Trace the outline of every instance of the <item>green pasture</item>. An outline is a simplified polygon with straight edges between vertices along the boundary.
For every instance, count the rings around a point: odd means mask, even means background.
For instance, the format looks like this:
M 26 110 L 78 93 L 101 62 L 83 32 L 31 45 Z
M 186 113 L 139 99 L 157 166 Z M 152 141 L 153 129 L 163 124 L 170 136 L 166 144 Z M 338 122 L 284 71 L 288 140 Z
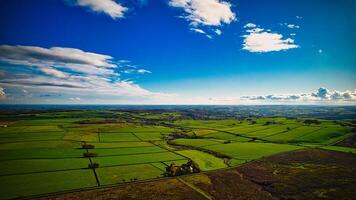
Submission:
M 136 141 L 140 141 L 139 139 L 130 132 L 119 132 L 117 133 L 100 133 L 100 141 L 105 142 L 127 142 Z
M 38 172 L 58 171 L 61 170 L 69 170 L 87 168 L 90 161 L 86 158 L 66 158 L 64 159 L 30 159 L 16 160 L 12 160 L 0 161 L 1 170 L 0 172 L 0 176 L 6 175 L 19 174 Z
M 95 157 L 92 160 L 95 162 L 100 164 L 100 166 L 106 166 L 125 165 L 140 164 L 144 163 L 148 163 L 164 161 L 175 160 L 181 159 L 185 158 L 177 154 L 169 152 L 157 152 L 159 153 L 143 154 L 127 155 L 115 156 Z
M 343 152 L 356 154 L 356 148 L 349 147 L 335 146 L 324 146 L 320 148 L 334 151 L 338 151 Z
M 139 165 L 120 166 L 108 167 L 100 168 L 96 169 L 99 179 L 101 185 L 106 185 L 118 183 L 129 182 L 141 180 L 150 179 L 161 177 L 162 177 L 163 172 L 161 170 L 150 164 L 137 164 Z
M 0 187 L 2 192 L 0 192 L 0 199 L 10 199 L 33 195 L 76 189 L 97 186 L 96 180 L 92 170 L 86 169 L 80 169 L 82 170 L 77 170 L 59 171 L 53 172 L 37 173 L 18 175 L 0 176 Z
M 14 142 L 0 143 L 0 150 L 5 149 L 35 149 L 40 148 L 44 149 L 53 148 L 73 148 L 73 149 L 82 147 L 81 146 L 81 143 L 78 141 L 71 141 L 58 140 L 54 141 L 32 141 L 18 142 Z
M 221 144 L 224 143 L 216 140 L 210 139 L 177 139 L 172 141 L 174 142 L 172 143 L 179 145 L 187 146 L 198 147 L 208 146 L 211 145 Z
M 133 148 L 138 147 L 145 147 L 154 146 L 154 145 L 148 142 L 139 142 L 133 141 L 135 142 L 90 142 L 90 144 L 94 145 L 96 149 L 119 148 L 125 148 L 129 147 Z
M 181 151 L 177 151 L 177 153 L 178 153 L 193 160 L 198 164 L 200 169 L 203 171 L 214 170 L 223 168 L 227 167 L 223 160 L 212 155 L 207 153 L 195 150 L 183 150 Z
M 93 169 L 88 168 L 90 159 L 83 156 L 84 152 L 95 153 L 91 161 L 100 165 L 95 170 L 101 185 L 106 185 L 151 179 L 163 176 L 167 166 L 174 162 L 177 165 L 182 165 L 190 159 L 196 162 L 203 171 L 214 170 L 242 164 L 246 162 L 279 153 L 311 147 L 317 147 L 331 150 L 356 153 L 354 148 L 331 146 L 349 136 L 353 130 L 349 127 L 338 125 L 335 121 L 321 120 L 319 124 L 305 124 L 304 119 L 266 118 L 268 117 L 227 120 L 183 120 L 171 121 L 182 117 L 181 113 L 173 112 L 152 113 L 148 112 L 97 111 L 67 111 L 61 112 L 0 116 L 0 119 L 6 119 L 12 122 L 6 127 L 0 126 L 0 193 L 0 200 L 75 189 L 98 186 Z M 168 135 L 174 132 L 184 133 L 179 138 L 168 141 Z M 232 159 L 224 160 L 214 155 L 218 154 L 225 155 Z M 94 146 L 90 149 L 81 149 L 84 143 Z M 155 125 L 148 125 L 155 120 L 163 120 Z M 173 123 L 168 127 L 159 125 Z
M 48 159 L 65 158 L 75 158 L 82 157 L 84 151 L 83 149 L 63 148 L 56 148 L 40 149 L 34 148 L 32 149 L 1 149 L 0 152 L 0 161 L 2 160 L 25 159 L 29 159 L 44 158 Z
M 156 146 L 150 146 L 148 147 L 139 147 L 131 148 L 133 147 L 123 148 L 117 148 L 99 149 L 90 149 L 89 152 L 93 152 L 98 154 L 98 156 L 109 156 L 124 155 L 143 154 L 147 154 L 161 152 L 167 152 L 167 150 L 161 148 Z
M 231 157 L 236 159 L 249 160 L 254 160 L 263 157 L 283 152 L 295 150 L 303 148 L 303 147 L 285 144 L 262 143 L 250 142 L 233 142 L 235 143 L 226 144 L 212 145 L 204 147 L 202 148 L 209 150 L 217 152 Z

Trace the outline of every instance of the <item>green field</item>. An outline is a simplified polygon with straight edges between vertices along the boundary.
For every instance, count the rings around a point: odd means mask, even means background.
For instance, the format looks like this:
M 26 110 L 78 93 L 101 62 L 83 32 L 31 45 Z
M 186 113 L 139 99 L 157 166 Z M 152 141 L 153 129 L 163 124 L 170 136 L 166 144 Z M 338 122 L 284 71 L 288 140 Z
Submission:
M 124 166 L 119 166 L 100 168 L 97 171 L 99 178 L 100 182 L 102 185 L 106 185 L 118 183 L 122 183 L 134 181 L 141 180 L 156 178 L 162 177 L 163 171 L 154 166 L 150 164 L 140 164 L 136 165 Z
M 210 154 L 203 152 L 195 150 L 184 150 L 176 152 L 187 157 L 195 161 L 199 166 L 201 170 L 205 171 L 219 169 L 227 167 L 227 166 L 222 159 L 220 159 Z
M 235 119 L 219 120 L 201 120 L 179 119 L 180 115 L 173 112 L 154 113 L 138 112 L 104 111 L 73 111 L 32 114 L 21 114 L 10 116 L 0 115 L 1 123 L 7 126 L 0 126 L 0 186 L 3 190 L 0 195 L 0 199 L 4 199 L 84 188 L 146 180 L 163 177 L 167 166 L 174 162 L 177 166 L 183 164 L 190 159 L 197 163 L 202 171 L 216 170 L 241 164 L 275 154 L 307 148 L 316 147 L 336 151 L 356 153 L 355 148 L 335 146 L 337 142 L 341 141 L 352 134 L 353 129 L 328 120 L 322 120 L 317 124 L 305 124 L 302 119 L 270 118 L 264 117 L 239 120 Z M 92 145 L 90 149 L 81 148 L 84 143 Z M 88 167 L 92 163 L 98 164 L 98 168 L 92 169 Z M 85 157 L 83 153 L 92 153 L 92 157 Z M 157 124 L 150 122 L 146 124 L 146 120 L 156 120 Z M 166 119 L 176 119 L 167 123 Z

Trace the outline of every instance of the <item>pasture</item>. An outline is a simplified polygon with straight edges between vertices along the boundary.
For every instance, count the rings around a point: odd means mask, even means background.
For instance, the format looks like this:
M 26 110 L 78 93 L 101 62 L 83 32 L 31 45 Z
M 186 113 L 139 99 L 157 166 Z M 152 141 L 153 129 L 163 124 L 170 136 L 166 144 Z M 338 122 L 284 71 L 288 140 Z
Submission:
M 355 153 L 356 148 L 333 146 L 353 134 L 353 128 L 346 126 L 342 126 L 332 121 L 322 120 L 317 124 L 307 124 L 301 119 L 271 118 L 250 118 L 239 120 L 199 120 L 179 119 L 180 115 L 173 112 L 153 113 L 137 112 L 133 113 L 116 111 L 69 111 L 67 112 L 48 112 L 33 114 L 22 114 L 10 116 L 1 115 L 0 140 L 0 186 L 3 190 L 0 195 L 0 199 L 7 199 L 63 191 L 140 181 L 164 177 L 165 169 L 173 162 L 177 165 L 185 164 L 189 160 L 196 162 L 202 171 L 215 170 L 238 165 L 272 155 L 312 147 L 318 147 L 331 150 Z M 167 119 L 176 119 L 170 123 L 166 123 Z

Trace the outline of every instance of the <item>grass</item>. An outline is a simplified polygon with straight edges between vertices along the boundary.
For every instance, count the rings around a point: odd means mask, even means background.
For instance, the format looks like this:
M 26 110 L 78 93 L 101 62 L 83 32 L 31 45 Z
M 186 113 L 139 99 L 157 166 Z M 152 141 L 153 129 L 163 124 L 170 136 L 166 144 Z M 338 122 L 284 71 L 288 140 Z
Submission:
M 141 141 L 138 138 L 131 133 L 129 132 L 122 132 L 118 133 L 100 133 L 100 141 L 105 142 L 122 142 L 129 141 L 127 142 L 136 141 Z
M 225 155 L 231 156 L 232 158 L 246 160 L 252 160 L 267 156 L 269 156 L 278 153 L 295 150 L 303 148 L 303 147 L 285 144 L 262 143 L 248 142 L 242 143 L 244 142 L 235 142 L 235 143 L 215 145 L 204 147 L 205 149 L 213 151 L 218 152 Z
M 236 159 L 232 158 L 234 159 L 230 159 L 228 163 L 230 166 L 237 166 L 245 163 L 249 160 L 244 160 Z
M 216 157 L 207 153 L 195 150 L 184 150 L 176 152 L 178 153 L 193 160 L 198 164 L 200 169 L 203 171 L 214 170 L 223 168 L 227 167 L 227 166 L 222 159 Z
M 287 131 L 289 132 L 284 132 L 279 134 L 270 136 L 265 138 L 266 139 L 270 141 L 283 142 L 289 142 L 294 141 L 301 137 L 316 131 L 322 128 L 323 127 L 315 126 L 301 126 L 294 129 Z
M 53 172 L 41 173 L 28 174 L 22 175 L 0 176 L 0 188 L 2 188 L 2 192 L 0 192 L 0 199 L 11 199 L 26 196 L 68 190 L 83 188 L 88 187 L 93 187 L 97 185 L 95 178 L 91 170 L 87 169 L 88 170 L 74 170 Z
M 343 152 L 356 154 L 356 148 L 349 147 L 335 146 L 324 146 L 320 148 L 330 150 Z
M 102 185 L 150 179 L 161 177 L 167 166 L 173 162 L 179 166 L 191 159 L 197 163 L 203 171 L 219 169 L 228 167 L 224 160 L 199 150 L 204 149 L 232 157 L 228 162 L 228 166 L 236 166 L 246 162 L 279 153 L 304 148 L 293 144 L 302 144 L 306 146 L 319 147 L 332 150 L 356 153 L 354 148 L 339 147 L 330 145 L 344 138 L 350 134 L 351 128 L 340 126 L 329 120 L 320 120 L 321 124 L 308 126 L 298 119 L 272 118 L 261 117 L 248 120 L 178 120 L 173 123 L 183 129 L 191 138 L 183 138 L 172 140 L 173 144 L 185 146 L 184 148 L 168 144 L 164 138 L 177 129 L 154 125 L 150 126 L 144 124 L 145 119 L 154 120 L 178 119 L 182 116 L 176 112 L 156 113 L 108 111 L 71 111 L 46 113 L 13 115 L 9 116 L 0 115 L 0 119 L 6 119 L 12 122 L 6 127 L 0 127 L 0 189 L 0 199 L 4 199 L 96 186 L 96 182 L 93 170 L 88 169 L 89 159 L 82 156 L 86 150 L 81 148 L 83 140 L 95 147 L 88 152 L 96 153 L 98 157 L 92 157 L 92 161 L 99 164 L 99 168 L 95 169 Z M 272 142 L 278 142 L 287 144 L 277 144 Z M 246 136 L 240 138 L 237 134 Z M 123 119 L 129 119 L 127 123 Z
M 87 158 L 68 158 L 64 159 L 34 159 L 18 160 L 0 161 L 1 170 L 0 172 L 0 176 L 4 175 L 15 174 L 29 173 L 38 172 L 52 171 L 63 170 L 68 170 L 86 168 L 88 167 L 89 161 Z
M 145 154 L 161 152 L 167 152 L 167 150 L 165 150 L 159 147 L 155 146 L 148 146 L 150 147 L 144 147 L 128 148 L 124 148 L 100 149 L 92 149 L 88 151 L 93 152 L 94 152 L 98 154 L 100 156 L 111 156 L 118 155 L 137 154 Z
M 129 182 L 139 180 L 151 179 L 153 178 L 162 177 L 163 172 L 159 169 L 149 164 L 137 164 L 139 165 L 121 166 L 110 167 L 100 168 L 96 169 L 100 182 L 101 185 L 105 185 L 118 183 Z
M 177 139 L 173 141 L 174 144 L 186 146 L 199 147 L 211 145 L 214 145 L 224 143 L 219 141 L 208 139 Z
M 128 165 L 135 164 L 148 163 L 164 161 L 170 160 L 174 160 L 183 159 L 183 157 L 179 155 L 169 152 L 158 152 L 160 153 L 144 154 L 129 155 L 117 156 L 101 157 L 97 157 L 93 158 L 94 162 L 100 163 L 100 166 L 104 166 L 123 165 Z
M 80 148 L 80 142 L 72 141 L 68 141 L 58 140 L 56 141 L 34 141 L 20 142 L 16 142 L 0 143 L 0 150 L 7 149 L 36 149 L 40 148 L 44 149 L 53 148 Z
M 101 148 L 121 148 L 134 147 L 146 147 L 153 146 L 153 144 L 146 142 L 99 142 L 93 142 L 89 143 L 94 145 L 96 149 Z
M 82 155 L 84 151 L 83 149 L 60 148 L 50 148 L 48 149 L 10 149 L 0 150 L 0 162 L 1 160 L 22 159 L 27 159 L 46 158 L 50 158 L 54 159 L 57 158 L 61 158 L 82 157 Z
M 165 133 L 157 132 L 135 132 L 137 133 L 133 133 L 141 140 L 146 141 L 158 140 L 162 140 L 162 139 L 166 134 L 167 136 L 167 132 L 165 135 Z
M 335 127 L 329 127 L 321 129 L 306 135 L 299 138 L 298 137 L 298 141 L 304 142 L 317 143 L 321 143 L 326 144 L 331 143 L 338 140 L 351 131 L 351 128 L 347 127 L 337 127 L 333 126 Z
M 167 171 L 166 170 L 167 165 L 165 163 L 161 162 L 158 162 L 154 163 L 150 163 L 151 165 L 159 169 L 163 172 Z
M 229 140 L 234 141 L 245 142 L 250 140 L 249 138 L 241 137 L 226 133 L 222 132 L 213 132 L 215 133 L 208 134 L 203 136 L 203 137 L 208 138 L 213 138 L 223 140 Z

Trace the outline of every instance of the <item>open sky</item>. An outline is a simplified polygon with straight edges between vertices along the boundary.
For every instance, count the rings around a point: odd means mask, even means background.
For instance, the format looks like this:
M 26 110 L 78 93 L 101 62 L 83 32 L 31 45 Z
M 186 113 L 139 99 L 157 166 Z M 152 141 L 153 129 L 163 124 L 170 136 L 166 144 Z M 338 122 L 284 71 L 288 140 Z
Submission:
M 153 0 L 0 0 L 0 103 L 99 104 L 356 104 L 356 1 L 351 0 Z

